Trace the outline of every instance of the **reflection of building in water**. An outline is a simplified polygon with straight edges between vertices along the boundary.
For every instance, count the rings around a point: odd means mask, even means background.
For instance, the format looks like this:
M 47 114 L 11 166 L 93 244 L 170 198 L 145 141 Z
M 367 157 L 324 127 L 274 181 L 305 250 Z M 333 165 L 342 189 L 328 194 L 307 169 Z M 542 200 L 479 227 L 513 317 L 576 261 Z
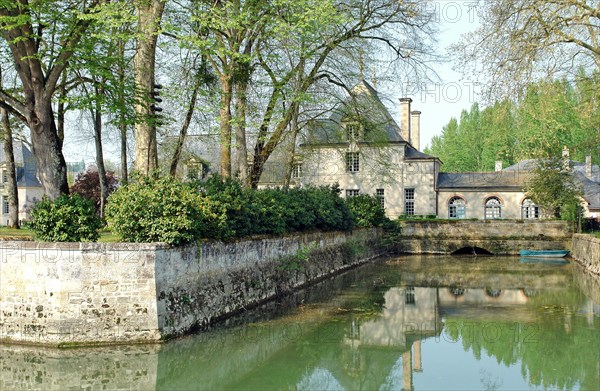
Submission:
M 422 372 L 421 341 L 431 336 L 439 335 L 442 329 L 441 315 L 447 312 L 466 311 L 477 317 L 479 313 L 478 308 L 494 306 L 499 314 L 504 313 L 503 309 L 510 309 L 513 314 L 516 307 L 522 307 L 529 302 L 528 293 L 521 289 L 477 288 L 432 288 L 410 287 L 395 287 L 388 290 L 384 295 L 385 302 L 382 314 L 376 319 L 361 322 L 354 320 L 348 329 L 344 338 L 344 346 L 351 348 L 343 351 L 344 371 L 353 378 L 366 370 L 364 352 L 371 349 L 384 348 L 399 348 L 402 352 L 402 358 L 397 362 L 402 365 L 397 367 L 402 373 L 401 382 L 394 385 L 405 390 L 413 390 L 413 373 Z M 524 314 L 519 314 L 515 317 L 522 318 Z M 391 373 L 387 378 L 393 377 Z M 342 380 L 342 385 L 347 383 Z
M 459 304 L 469 304 L 473 305 L 484 304 L 515 305 L 519 305 L 526 304 L 528 300 L 526 293 L 520 289 L 497 289 L 493 288 L 477 289 L 451 288 L 439 288 L 438 295 L 440 306 Z
M 361 324 L 358 339 L 361 345 L 386 346 L 407 346 L 407 335 L 422 337 L 434 335 L 439 332 L 440 326 L 437 311 L 437 288 L 423 288 L 404 287 L 400 288 L 392 288 L 384 294 L 385 304 L 381 317 L 375 320 L 367 321 Z
M 438 307 L 437 288 L 396 287 L 388 290 L 384 295 L 385 304 L 381 316 L 376 319 L 363 322 L 353 321 L 344 341 L 345 345 L 351 347 L 350 351 L 345 351 L 345 355 L 352 355 L 351 360 L 347 357 L 344 361 L 356 366 L 350 371 L 349 365 L 345 365 L 345 372 L 352 376 L 364 369 L 363 355 L 358 348 L 375 348 L 380 347 L 402 349 L 402 389 L 412 390 L 412 372 L 422 372 L 421 357 L 421 339 L 439 334 L 441 330 L 441 325 L 438 313 Z

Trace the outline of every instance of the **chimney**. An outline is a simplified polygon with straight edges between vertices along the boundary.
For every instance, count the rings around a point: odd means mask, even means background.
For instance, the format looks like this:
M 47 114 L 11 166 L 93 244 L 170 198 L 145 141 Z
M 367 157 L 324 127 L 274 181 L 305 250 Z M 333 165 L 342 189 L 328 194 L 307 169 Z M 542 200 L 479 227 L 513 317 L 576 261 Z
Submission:
M 415 372 L 423 372 L 422 368 L 421 349 L 421 340 L 416 340 L 413 345 L 414 349 L 414 354 L 413 358 L 414 362 L 413 364 L 413 368 Z
M 501 171 L 502 171 L 503 167 L 503 162 L 501 161 L 495 161 L 495 170 L 496 172 Z
M 401 126 L 402 137 L 405 141 L 410 142 L 411 134 L 411 106 L 412 98 L 400 98 Z
M 570 152 L 568 147 L 566 146 L 564 146 L 562 152 L 563 168 L 566 172 L 567 171 L 570 169 Z
M 410 142 L 412 145 L 416 150 L 420 150 L 420 118 L 421 112 L 419 111 L 411 111 L 411 120 L 412 124 L 411 138 Z
M 592 159 L 591 155 L 587 155 L 585 159 L 585 175 L 588 179 L 593 180 L 592 163 Z

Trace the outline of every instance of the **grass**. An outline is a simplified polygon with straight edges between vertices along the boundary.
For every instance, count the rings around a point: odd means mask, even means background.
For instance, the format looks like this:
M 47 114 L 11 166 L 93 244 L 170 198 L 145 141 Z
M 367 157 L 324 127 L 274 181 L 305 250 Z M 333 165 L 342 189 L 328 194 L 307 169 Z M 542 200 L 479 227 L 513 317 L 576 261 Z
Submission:
M 29 229 L 23 228 L 19 229 L 15 229 L 4 227 L 0 227 L 0 238 L 28 238 L 33 239 L 34 235 L 33 231 Z M 112 242 L 112 243 L 121 241 L 119 236 L 107 230 L 101 230 L 100 233 L 100 237 L 97 242 Z
M 105 242 L 110 243 L 121 242 L 121 238 L 117 235 L 107 230 L 103 230 L 101 231 L 100 232 L 100 238 L 99 236 L 98 242 Z
M 4 227 L 0 227 L 0 237 L 28 237 L 32 238 L 34 235 L 32 231 L 28 229 L 16 229 Z

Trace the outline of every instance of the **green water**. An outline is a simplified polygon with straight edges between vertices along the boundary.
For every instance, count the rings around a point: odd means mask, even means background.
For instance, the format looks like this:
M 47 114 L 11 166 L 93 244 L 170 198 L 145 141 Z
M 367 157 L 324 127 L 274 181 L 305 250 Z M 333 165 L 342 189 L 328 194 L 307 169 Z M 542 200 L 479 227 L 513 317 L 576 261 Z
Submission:
M 575 265 L 521 263 L 518 258 L 487 258 L 425 257 L 419 256 L 380 260 L 327 281 L 307 290 L 218 325 L 212 330 L 159 345 L 65 350 L 0 345 L 0 390 L 28 389 L 259 390 L 455 390 L 600 389 L 600 278 L 589 275 Z

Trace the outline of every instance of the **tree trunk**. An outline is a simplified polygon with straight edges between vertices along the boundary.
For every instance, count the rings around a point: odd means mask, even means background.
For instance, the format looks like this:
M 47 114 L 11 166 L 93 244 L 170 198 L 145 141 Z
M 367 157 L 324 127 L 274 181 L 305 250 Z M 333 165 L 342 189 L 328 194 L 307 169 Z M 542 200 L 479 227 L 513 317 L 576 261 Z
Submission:
M 272 134 L 266 143 L 262 139 L 260 132 L 259 135 L 259 139 L 255 147 L 255 152 L 253 160 L 253 163 L 250 175 L 250 186 L 256 189 L 261 176 L 266 162 L 283 137 L 285 131 L 292 119 L 293 113 L 297 110 L 298 102 L 294 101 L 285 113 L 284 117 L 280 120 Z
M 138 173 L 148 176 L 158 168 L 158 160 L 156 126 L 156 117 L 152 107 L 152 94 L 155 82 L 155 57 L 158 34 L 161 19 L 165 4 L 163 0 L 149 0 L 141 3 L 138 7 L 138 36 L 137 49 L 134 59 L 134 68 L 137 99 L 135 106 L 136 119 L 135 132 L 136 143 L 135 150 L 135 168 Z
M 66 89 L 67 73 L 63 72 L 61 79 L 61 84 L 59 90 L 59 98 L 57 108 L 57 131 L 59 140 L 63 143 L 64 141 L 64 135 L 65 113 L 65 105 L 64 101 L 66 97 L 67 93 Z
M 169 174 L 175 177 L 178 165 L 180 160 L 184 142 L 192 119 L 195 108 L 197 97 L 202 81 L 201 75 L 197 74 L 190 102 L 189 103 L 187 113 L 179 133 L 177 142 L 176 147 L 171 160 L 170 169 Z
M 242 80 L 236 85 L 235 100 L 235 115 L 236 119 L 235 124 L 236 152 L 236 172 L 237 170 L 239 180 L 245 185 L 249 185 L 248 178 L 248 169 L 246 135 L 246 118 L 247 98 L 248 80 Z
M 62 141 L 59 137 L 54 119 L 50 95 L 37 101 L 34 108 L 28 112 L 27 121 L 31 132 L 32 150 L 33 154 L 36 158 L 38 173 L 46 195 L 52 200 L 57 198 L 62 194 L 69 194 L 69 189 L 67 179 L 66 163 L 62 151 Z
M 117 98 L 119 101 L 119 117 L 118 126 L 120 134 L 120 153 L 121 165 L 120 180 L 122 184 L 126 184 L 128 181 L 128 170 L 127 147 L 127 126 L 125 106 L 126 105 L 124 92 L 125 84 L 125 66 L 124 62 L 125 50 L 125 43 L 120 39 L 118 46 L 118 67 L 117 71 L 118 75 L 119 89 Z
M 291 134 L 290 147 L 288 151 L 288 155 L 286 167 L 286 174 L 284 178 L 284 183 L 283 185 L 284 189 L 288 189 L 290 184 L 291 178 L 292 173 L 295 162 L 295 153 L 296 141 L 299 129 L 298 121 L 299 111 L 299 107 L 297 104 L 291 123 Z
M 9 213 L 7 226 L 10 228 L 14 228 L 18 229 L 20 227 L 19 218 L 18 197 L 18 193 L 15 163 L 13 149 L 13 142 L 12 131 L 7 110 L 0 108 L 0 112 L 4 135 L 4 152 L 6 156 L 7 164 L 6 168 L 8 181 L 7 182 Z
M 20 1 L 17 7 L 6 1 L 0 8 L 0 16 L 19 19 L 21 22 L 4 25 L 0 31 L 10 49 L 16 71 L 22 83 L 22 90 L 17 98 L 4 90 L 0 89 L 0 98 L 3 106 L 27 124 L 31 132 L 32 150 L 37 162 L 39 175 L 46 194 L 51 200 L 69 192 L 66 171 L 66 165 L 62 151 L 63 140 L 56 126 L 52 105 L 52 97 L 56 90 L 58 82 L 83 35 L 94 19 L 77 18 L 64 35 L 53 37 L 56 41 L 60 41 L 60 51 L 50 65 L 42 63 L 40 59 L 44 57 L 39 48 L 47 52 L 48 46 L 39 42 L 42 38 L 35 32 L 27 1 Z M 83 14 L 94 13 L 101 0 L 91 0 Z M 35 26 L 40 32 L 43 25 Z
M 227 73 L 223 73 L 219 76 L 221 84 L 220 113 L 220 139 L 221 157 L 220 161 L 221 167 L 220 172 L 223 177 L 231 177 L 231 140 L 232 136 L 231 119 L 231 105 L 232 95 L 231 76 Z
M 108 195 L 108 179 L 107 179 L 103 156 L 102 137 L 102 119 L 101 106 L 98 95 L 101 92 L 97 90 L 96 93 L 97 99 L 96 97 L 95 107 L 92 111 L 94 118 L 94 135 L 96 154 L 96 163 L 99 177 L 100 193 L 100 207 L 99 212 L 101 218 L 103 218 L 105 206 Z

